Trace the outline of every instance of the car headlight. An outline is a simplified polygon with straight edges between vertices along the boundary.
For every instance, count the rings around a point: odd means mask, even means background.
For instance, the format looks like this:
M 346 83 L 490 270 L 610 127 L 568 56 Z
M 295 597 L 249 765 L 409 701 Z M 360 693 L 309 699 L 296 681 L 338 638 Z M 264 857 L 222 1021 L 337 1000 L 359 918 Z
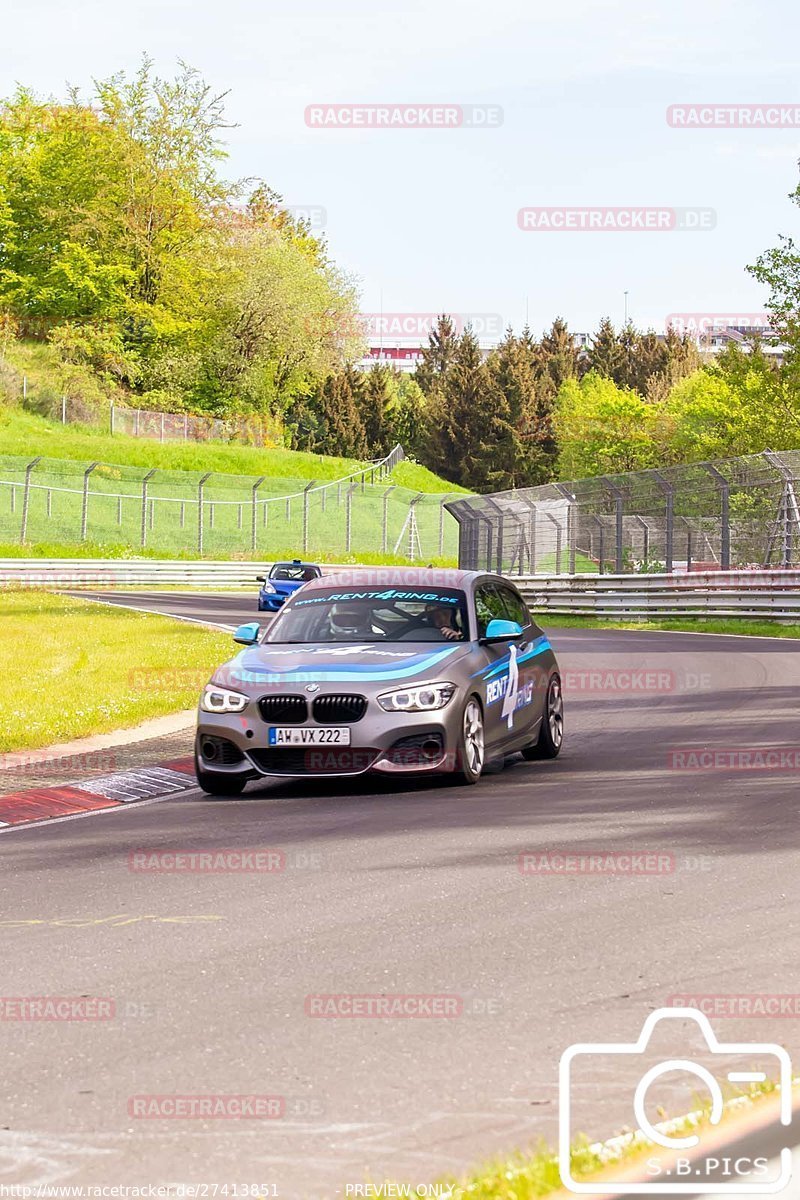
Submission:
M 407 711 L 416 712 L 431 711 L 445 707 L 452 698 L 456 690 L 456 685 L 450 682 L 436 682 L 387 692 L 377 697 L 379 705 L 386 711 L 392 712 Z
M 230 713 L 241 712 L 248 705 L 249 697 L 240 693 L 226 689 L 214 684 L 207 684 L 204 689 L 200 702 L 201 710 L 211 713 Z
M 261 590 L 265 593 L 273 593 L 277 590 L 270 582 L 266 581 L 262 585 Z

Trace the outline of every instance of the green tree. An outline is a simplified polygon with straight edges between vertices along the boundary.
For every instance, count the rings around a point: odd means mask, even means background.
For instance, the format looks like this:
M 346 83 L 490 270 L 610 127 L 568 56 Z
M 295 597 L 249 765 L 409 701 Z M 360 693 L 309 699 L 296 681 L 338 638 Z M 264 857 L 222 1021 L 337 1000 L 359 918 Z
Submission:
M 590 371 L 581 381 L 567 380 L 562 387 L 557 400 L 555 426 L 560 450 L 558 463 L 559 475 L 563 478 L 578 478 L 602 474 L 643 469 L 656 466 L 662 460 L 665 437 L 663 415 L 657 407 L 645 403 L 633 390 L 620 388 L 611 380 Z

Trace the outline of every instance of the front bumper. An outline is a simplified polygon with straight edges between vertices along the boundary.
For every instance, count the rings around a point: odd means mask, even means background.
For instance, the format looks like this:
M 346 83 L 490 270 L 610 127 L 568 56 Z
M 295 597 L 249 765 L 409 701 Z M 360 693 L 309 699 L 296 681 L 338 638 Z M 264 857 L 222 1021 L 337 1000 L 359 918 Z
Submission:
M 384 774 L 427 774 L 454 771 L 459 742 L 461 709 L 459 697 L 455 696 L 444 709 L 428 713 L 385 713 L 371 697 L 365 717 L 346 726 L 351 729 L 351 745 L 347 747 L 321 746 L 275 748 L 268 745 L 268 731 L 272 724 L 262 718 L 254 700 L 242 714 L 211 714 L 199 711 L 196 744 L 198 764 L 207 771 L 249 777 L 314 777 L 327 778 L 356 776 L 372 772 Z M 327 728 L 310 719 L 299 728 Z
M 259 611 L 269 611 L 274 612 L 279 610 L 289 597 L 275 593 L 266 593 L 260 592 L 258 599 L 258 607 Z

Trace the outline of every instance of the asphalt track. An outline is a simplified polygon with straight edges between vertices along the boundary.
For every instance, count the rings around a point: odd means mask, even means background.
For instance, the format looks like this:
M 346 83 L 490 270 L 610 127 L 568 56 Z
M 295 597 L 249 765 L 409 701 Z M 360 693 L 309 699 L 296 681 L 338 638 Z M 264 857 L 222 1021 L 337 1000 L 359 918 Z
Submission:
M 211 800 L 196 791 L 140 807 L 8 833 L 0 837 L 0 945 L 4 996 L 113 997 L 117 1016 L 103 1022 L 1 1022 L 0 1183 L 274 1185 L 280 1197 L 344 1196 L 348 1185 L 402 1180 L 416 1186 L 557 1132 L 558 1057 L 573 1041 L 633 1042 L 647 1014 L 680 995 L 800 994 L 799 767 L 787 758 L 778 769 L 687 769 L 690 750 L 800 750 L 797 709 L 800 646 L 786 640 L 551 629 L 567 684 L 567 734 L 563 756 L 553 764 L 513 761 L 471 789 L 440 783 L 345 782 L 252 784 L 241 800 Z M 286 1108 L 276 1120 L 143 1119 L 129 1116 L 130 1097 L 149 1095 L 280 1095 Z M 129 869 L 131 850 L 255 850 L 267 845 L 285 854 L 285 869 L 275 873 L 153 874 Z M 321 1019 L 306 1015 L 307 997 L 324 993 L 458 997 L 458 1017 Z M 631 1123 L 631 1080 L 613 1066 L 599 1069 L 575 1097 L 575 1126 L 595 1139 Z M 658 854 L 660 874 L 524 874 L 520 853 L 597 852 Z M 134 593 L 125 602 L 231 626 L 257 616 L 247 599 Z M 727 1017 L 714 1022 L 724 1041 L 779 1041 L 799 1058 L 798 1017 Z

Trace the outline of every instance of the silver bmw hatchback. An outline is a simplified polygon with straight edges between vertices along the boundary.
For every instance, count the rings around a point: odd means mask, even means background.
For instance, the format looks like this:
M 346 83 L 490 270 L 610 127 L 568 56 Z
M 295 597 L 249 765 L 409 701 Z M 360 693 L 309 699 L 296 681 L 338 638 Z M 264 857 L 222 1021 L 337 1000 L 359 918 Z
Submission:
M 527 759 L 556 758 L 563 743 L 563 699 L 558 665 L 549 640 L 533 620 L 519 591 L 505 577 L 477 572 L 415 568 L 358 568 L 316 578 L 299 589 L 265 630 L 256 623 L 240 626 L 233 639 L 244 648 L 213 675 L 200 700 L 195 750 L 197 779 L 202 789 L 214 795 L 237 795 L 249 780 L 264 777 L 340 777 L 374 773 L 407 775 L 453 773 L 465 783 L 477 784 L 486 763 L 519 751 Z

